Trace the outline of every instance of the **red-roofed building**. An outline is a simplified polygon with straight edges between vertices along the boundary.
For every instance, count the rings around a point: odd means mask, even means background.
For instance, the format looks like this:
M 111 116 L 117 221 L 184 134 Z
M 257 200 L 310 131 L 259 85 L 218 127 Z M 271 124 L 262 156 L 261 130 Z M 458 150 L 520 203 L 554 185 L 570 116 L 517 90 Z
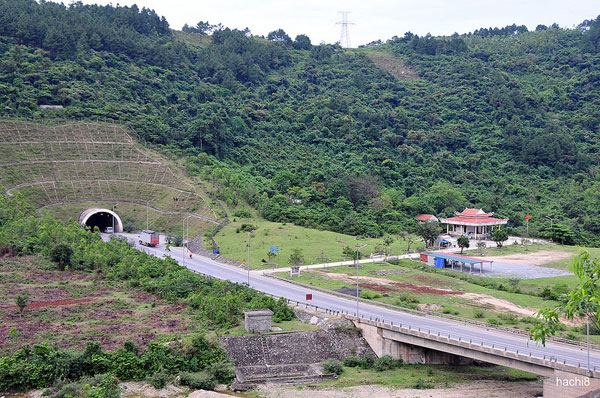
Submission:
M 431 214 L 420 214 L 415 217 L 415 218 L 419 223 L 428 222 L 438 222 L 439 220 L 438 218 Z
M 487 213 L 480 209 L 470 209 L 466 208 L 463 212 L 459 213 L 457 211 L 455 217 L 444 219 L 440 219 L 440 222 L 447 225 L 447 233 L 451 235 L 466 235 L 475 239 L 483 239 L 487 237 L 493 226 L 508 224 L 508 219 L 500 219 L 492 217 L 494 213 Z

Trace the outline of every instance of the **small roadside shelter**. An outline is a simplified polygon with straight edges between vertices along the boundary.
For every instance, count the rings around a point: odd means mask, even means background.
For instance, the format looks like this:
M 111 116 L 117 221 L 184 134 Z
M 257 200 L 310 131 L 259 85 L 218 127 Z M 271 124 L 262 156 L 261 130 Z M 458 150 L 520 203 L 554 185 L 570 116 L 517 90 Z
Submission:
M 469 257 L 455 254 L 434 252 L 420 253 L 420 260 L 431 266 L 442 269 L 449 267 L 453 270 L 460 266 L 461 273 L 465 267 L 469 266 L 469 273 L 472 273 L 474 265 L 479 265 L 479 273 L 482 275 L 484 263 L 488 263 L 491 271 L 493 263 L 493 261 Z

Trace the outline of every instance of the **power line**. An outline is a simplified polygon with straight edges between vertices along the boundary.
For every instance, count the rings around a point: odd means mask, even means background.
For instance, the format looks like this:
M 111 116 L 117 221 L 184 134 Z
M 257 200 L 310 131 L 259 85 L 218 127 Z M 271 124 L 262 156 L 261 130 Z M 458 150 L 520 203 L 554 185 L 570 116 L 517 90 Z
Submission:
M 342 20 L 335 23 L 341 25 L 341 33 L 339 43 L 343 48 L 349 48 L 351 47 L 349 34 L 348 25 L 354 25 L 354 23 L 348 21 L 348 17 L 349 11 L 340 11 L 337 13 L 341 14 Z

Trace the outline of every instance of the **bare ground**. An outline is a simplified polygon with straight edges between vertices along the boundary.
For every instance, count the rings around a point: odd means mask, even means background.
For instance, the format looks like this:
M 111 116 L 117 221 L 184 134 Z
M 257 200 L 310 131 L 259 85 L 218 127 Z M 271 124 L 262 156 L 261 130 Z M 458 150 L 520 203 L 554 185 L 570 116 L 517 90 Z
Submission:
M 520 264 L 542 266 L 554 262 L 570 258 L 574 256 L 574 253 L 552 250 L 544 250 L 530 253 L 517 253 L 500 256 L 485 256 L 486 260 L 490 260 L 505 263 Z
M 407 65 L 400 59 L 391 54 L 383 52 L 372 52 L 367 54 L 367 57 L 377 66 L 393 75 L 397 79 L 402 81 L 415 80 L 419 78 L 414 69 Z
M 493 306 L 497 311 L 506 312 L 511 312 L 526 316 L 535 316 L 538 310 L 519 306 L 507 300 L 497 298 L 493 296 L 485 294 L 459 292 L 451 289 L 443 288 L 434 288 L 429 286 L 400 282 L 396 282 L 380 278 L 360 276 L 361 286 L 372 290 L 384 292 L 407 290 L 414 293 L 427 293 L 441 295 L 455 295 L 481 303 L 487 304 Z M 326 276 L 326 277 L 343 281 L 349 283 L 355 283 L 355 278 L 345 274 L 334 273 L 325 271 L 319 271 L 311 270 L 310 272 Z M 426 282 L 433 282 L 428 280 Z
M 125 340 L 131 339 L 138 345 L 143 346 L 160 335 L 187 334 L 194 331 L 194 323 L 185 316 L 185 306 L 166 303 L 158 297 L 127 286 L 122 282 L 110 282 L 93 273 L 54 270 L 51 263 L 41 257 L 0 258 L 0 353 L 9 354 L 24 345 L 47 342 L 63 348 L 83 348 L 87 341 L 100 341 L 104 349 L 111 350 L 121 346 Z M 16 296 L 26 292 L 30 293 L 29 304 L 21 317 L 15 304 Z
M 258 390 L 261 397 L 268 398 L 285 398 L 289 397 L 300 398 L 418 398 L 509 398 L 528 398 L 542 396 L 542 385 L 537 383 L 515 383 L 488 381 L 479 381 L 474 383 L 464 384 L 451 388 L 427 389 L 399 389 L 388 387 L 370 385 L 349 387 L 339 389 L 321 388 L 299 390 L 292 387 L 287 387 L 271 385 L 260 386 Z

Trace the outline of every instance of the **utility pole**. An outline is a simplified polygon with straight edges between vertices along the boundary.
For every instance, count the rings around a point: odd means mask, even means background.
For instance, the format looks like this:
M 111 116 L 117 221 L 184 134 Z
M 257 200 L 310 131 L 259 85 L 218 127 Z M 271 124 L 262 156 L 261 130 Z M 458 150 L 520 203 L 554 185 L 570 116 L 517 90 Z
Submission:
M 337 12 L 341 15 L 342 20 L 335 23 L 341 25 L 341 33 L 339 43 L 344 48 L 351 48 L 348 28 L 348 25 L 354 25 L 354 23 L 348 21 L 348 17 L 349 11 L 341 11 Z
M 147 207 L 146 205 L 147 211 L 147 228 L 146 228 L 148 231 L 149 227 L 149 212 L 148 201 L 147 203 Z

